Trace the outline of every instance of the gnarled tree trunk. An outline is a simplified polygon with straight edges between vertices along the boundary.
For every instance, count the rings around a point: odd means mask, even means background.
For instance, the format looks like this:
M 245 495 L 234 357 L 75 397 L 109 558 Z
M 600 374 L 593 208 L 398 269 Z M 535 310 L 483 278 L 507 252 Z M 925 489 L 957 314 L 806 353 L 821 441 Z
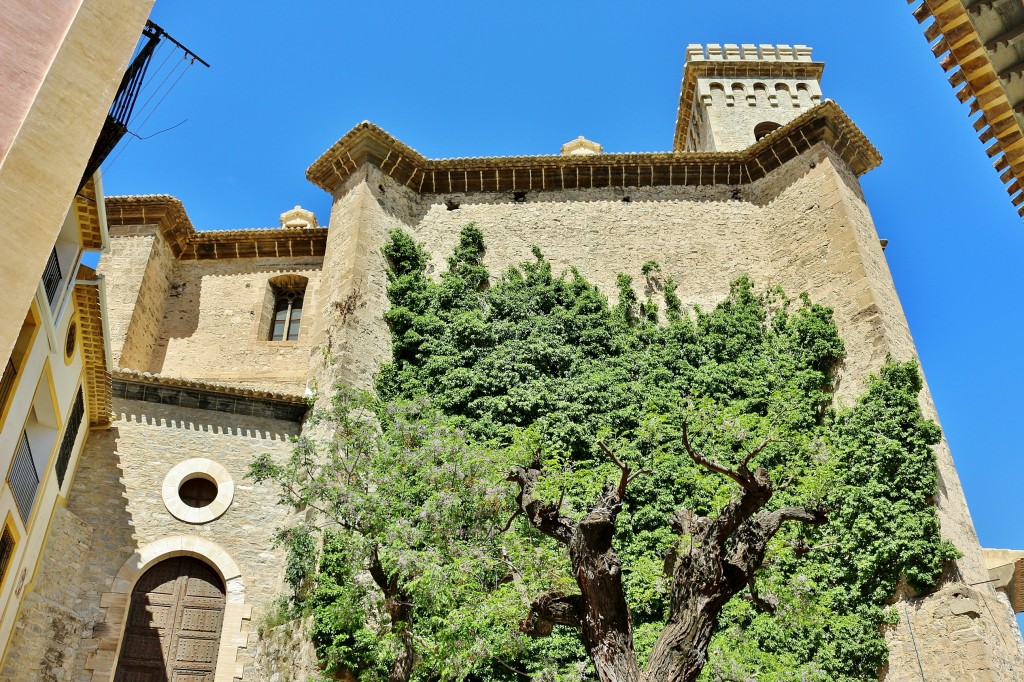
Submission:
M 759 597 L 753 587 L 755 571 L 763 564 L 768 545 L 784 521 L 794 520 L 817 525 L 827 521 L 826 512 L 793 507 L 770 511 L 763 510 L 775 492 L 767 471 L 760 467 L 751 473 L 747 465 L 768 444 L 767 440 L 748 454 L 734 471 L 699 455 L 690 445 L 684 423 L 682 444 L 695 462 L 740 484 L 740 495 L 728 503 L 716 518 L 700 517 L 685 509 L 678 510 L 673 523 L 678 534 L 691 537 L 690 547 L 679 551 L 671 566 L 671 599 L 668 620 L 656 644 L 646 670 L 640 670 L 634 650 L 632 622 L 621 581 L 621 562 L 612 545 L 616 517 L 624 501 L 628 484 L 636 475 L 601 442 L 601 446 L 622 471 L 618 487 L 607 490 L 579 522 L 561 515 L 559 505 L 538 500 L 535 488 L 542 475 L 539 463 L 513 470 L 508 478 L 519 485 L 518 506 L 535 528 L 566 546 L 580 595 L 548 593 L 536 599 L 520 628 L 530 636 L 548 636 L 556 624 L 576 628 L 602 682 L 693 682 L 701 672 L 719 614 L 729 600 L 749 585 L 756 604 L 771 609 L 771 602 Z

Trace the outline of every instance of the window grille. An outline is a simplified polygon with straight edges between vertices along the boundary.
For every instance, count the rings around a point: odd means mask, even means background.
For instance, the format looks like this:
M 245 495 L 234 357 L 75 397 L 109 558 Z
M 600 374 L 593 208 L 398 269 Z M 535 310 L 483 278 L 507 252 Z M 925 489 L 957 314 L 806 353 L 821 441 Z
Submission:
M 61 444 L 56 463 L 56 472 L 59 488 L 62 488 L 76 438 L 78 434 L 84 414 L 84 400 L 82 388 L 80 388 L 74 405 L 70 414 Z
M 8 477 L 8 481 L 15 498 L 16 505 L 23 522 L 27 523 L 32 510 L 39 485 L 39 479 L 35 466 L 27 434 L 23 432 L 15 458 Z
M 15 544 L 13 535 L 9 527 L 5 524 L 3 528 L 2 534 L 0 534 L 0 585 L 2 585 L 14 552 Z
M 3 372 L 3 374 L 0 378 L 0 411 L 2 411 L 11 395 L 17 376 L 17 370 L 13 362 L 13 359 L 9 359 Z
M 42 281 L 47 297 L 48 301 L 52 308 L 58 294 L 62 278 L 62 274 L 55 247 L 54 247 L 45 266 Z

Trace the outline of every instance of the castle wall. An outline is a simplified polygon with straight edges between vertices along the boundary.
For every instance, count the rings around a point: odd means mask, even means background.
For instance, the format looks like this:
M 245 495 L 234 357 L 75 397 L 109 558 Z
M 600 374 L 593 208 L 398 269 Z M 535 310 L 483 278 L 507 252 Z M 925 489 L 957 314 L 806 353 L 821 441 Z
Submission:
M 121 226 L 111 229 L 111 250 L 101 258 L 99 270 L 107 279 L 108 295 L 107 301 L 113 359 L 116 367 L 181 378 L 299 394 L 305 388 L 315 328 L 321 258 L 279 258 L 204 260 L 176 260 L 164 238 L 151 226 Z M 267 341 L 273 305 L 268 279 L 283 274 L 296 274 L 308 278 L 303 310 L 304 315 L 298 341 Z
M 748 78 L 698 78 L 699 103 L 695 105 L 694 124 L 699 130 L 697 135 L 702 144 L 691 148 L 702 151 L 735 151 L 744 149 L 755 143 L 754 129 L 758 124 L 766 122 L 785 124 L 819 103 L 821 99 L 821 92 L 817 82 L 809 79 L 800 81 L 794 79 Z
M 305 386 L 316 316 L 321 259 L 260 259 L 178 261 L 149 371 L 163 375 L 292 393 L 301 393 Z M 298 341 L 268 341 L 273 302 L 268 279 L 283 274 L 296 274 L 308 278 L 303 305 L 303 318 Z
M 175 264 L 171 250 L 163 239 L 159 237 L 155 226 L 140 226 L 131 228 L 115 228 L 111 230 L 109 251 L 101 257 L 98 270 L 107 280 L 107 314 L 109 322 L 111 352 L 114 367 L 149 372 L 165 311 Z
M 284 551 L 273 547 L 273 531 L 286 524 L 287 508 L 278 505 L 274 487 L 255 485 L 245 480 L 248 465 L 259 452 L 283 459 L 291 452 L 289 437 L 298 434 L 299 424 L 139 401 L 114 399 L 115 421 L 111 429 L 90 434 L 66 508 L 58 510 L 46 548 L 37 590 L 28 595 L 0 682 L 89 682 L 108 679 L 115 662 L 131 584 L 118 584 L 141 550 L 159 546 L 170 538 L 194 538 L 167 549 L 171 554 L 191 553 L 216 565 L 237 564 L 238 577 L 227 576 L 229 610 L 222 636 L 217 680 L 232 680 L 232 674 L 221 676 L 220 663 L 231 666 L 230 656 L 243 681 L 262 679 L 253 671 L 251 660 L 257 637 L 248 617 L 252 609 L 256 618 L 281 591 Z M 172 467 L 193 458 L 208 458 L 223 466 L 234 481 L 234 495 L 230 507 L 219 519 L 199 525 L 182 522 L 169 513 L 160 494 L 164 479 Z M 212 556 L 203 556 L 204 547 L 218 547 Z
M 605 293 L 614 294 L 616 273 L 631 273 L 639 289 L 641 264 L 654 258 L 679 284 L 677 293 L 685 305 L 712 306 L 726 296 L 731 280 L 748 273 L 760 289 L 780 284 L 791 297 L 806 290 L 814 301 L 832 306 L 847 350 L 836 398 L 847 404 L 864 390 L 866 377 L 880 368 L 889 354 L 896 359 L 911 359 L 917 354 L 857 178 L 825 146 L 819 146 L 750 186 L 648 187 L 530 192 L 524 202 L 515 202 L 508 193 L 472 193 L 462 196 L 458 210 L 448 210 L 445 196 L 418 196 L 373 166 L 366 166 L 336 192 L 324 272 L 340 274 L 325 286 L 331 300 L 355 298 L 347 316 L 328 331 L 337 362 L 318 370 L 322 386 L 336 380 L 368 386 L 379 362 L 390 356 L 390 339 L 382 314 L 387 308 L 385 271 L 380 249 L 390 229 L 401 226 L 410 231 L 432 254 L 431 272 L 438 274 L 464 225 L 473 222 L 484 231 L 487 248 L 485 260 L 494 277 L 511 264 L 532 259 L 531 246 L 538 245 L 557 270 L 576 266 Z M 910 621 L 888 631 L 892 654 L 887 679 L 898 680 L 918 675 L 918 653 L 929 679 L 1017 679 L 1014 665 L 1021 660 L 1020 638 L 1010 610 L 985 583 L 987 578 L 973 526 L 949 450 L 944 441 L 936 448 L 941 487 L 936 500 L 942 531 L 964 554 L 944 591 L 926 599 L 908 599 L 901 614 Z M 965 615 L 962 595 L 969 593 L 978 615 Z M 926 413 L 936 416 L 926 388 L 922 400 Z M 970 641 L 973 658 L 960 661 L 964 642 Z

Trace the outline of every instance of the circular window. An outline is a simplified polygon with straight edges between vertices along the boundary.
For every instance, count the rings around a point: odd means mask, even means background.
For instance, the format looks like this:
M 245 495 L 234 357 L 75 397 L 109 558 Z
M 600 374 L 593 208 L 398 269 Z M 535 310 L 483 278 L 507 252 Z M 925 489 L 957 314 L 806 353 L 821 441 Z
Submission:
M 178 492 L 179 498 L 187 505 L 194 508 L 202 508 L 207 506 L 213 502 L 216 498 L 218 490 L 216 483 L 204 477 L 195 477 L 187 480 L 180 485 Z
M 165 477 L 162 488 L 162 497 L 166 508 L 174 517 L 186 523 L 197 524 L 207 523 L 218 518 L 226 512 L 233 500 L 234 483 L 230 475 L 223 465 L 205 458 L 193 458 L 180 463 L 172 468 Z
M 68 330 L 65 345 L 65 355 L 66 359 L 70 360 L 75 352 L 77 337 L 77 326 L 74 321 L 70 323 Z

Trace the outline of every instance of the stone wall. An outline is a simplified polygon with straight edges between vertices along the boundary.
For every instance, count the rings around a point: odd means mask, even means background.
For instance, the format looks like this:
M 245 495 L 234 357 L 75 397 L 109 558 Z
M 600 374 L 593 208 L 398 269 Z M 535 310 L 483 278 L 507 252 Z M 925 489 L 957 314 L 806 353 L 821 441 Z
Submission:
M 229 607 L 234 596 L 247 607 L 238 632 L 224 631 L 220 657 L 229 656 L 237 645 L 238 669 L 246 681 L 263 679 L 251 668 L 256 635 L 249 627 L 248 610 L 262 608 L 281 592 L 284 551 L 272 547 L 274 530 L 287 523 L 288 509 L 277 504 L 277 493 L 272 487 L 258 486 L 245 479 L 248 465 L 257 454 L 266 452 L 277 458 L 285 458 L 292 447 L 288 437 L 298 434 L 299 424 L 166 405 L 117 399 L 114 404 L 116 419 L 111 429 L 92 433 L 84 450 L 66 509 L 60 510 L 44 554 L 39 589 L 28 597 L 1 679 L 5 682 L 42 680 L 92 682 L 94 671 L 101 672 L 116 656 L 124 615 L 123 609 L 112 619 L 111 594 L 129 592 L 132 585 L 119 585 L 115 578 L 141 549 L 172 537 L 197 537 L 194 547 L 216 546 L 237 565 L 240 579 L 228 580 Z M 231 505 L 219 519 L 200 525 L 187 524 L 171 516 L 160 495 L 164 477 L 177 464 L 196 457 L 211 459 L 226 468 L 235 484 Z
M 274 258 L 177 261 L 163 237 L 151 226 L 130 226 L 112 228 L 111 250 L 101 258 L 99 270 L 107 279 L 108 307 L 114 363 L 117 367 L 174 377 L 299 394 L 305 389 L 316 316 L 321 258 Z M 284 274 L 297 274 L 308 278 L 300 333 L 297 341 L 268 342 L 269 316 L 266 310 L 270 278 Z
M 107 313 L 109 322 L 112 359 L 115 367 L 149 372 L 166 307 L 175 261 L 168 246 L 158 235 L 156 226 L 142 226 L 137 228 L 120 228 L 112 232 L 109 251 L 102 255 L 98 270 L 107 280 Z
M 305 386 L 318 304 L 318 292 L 321 259 L 248 259 L 179 261 L 173 275 L 168 304 L 149 371 L 167 376 L 225 383 L 300 394 Z M 270 315 L 263 310 L 269 301 L 273 306 L 268 279 L 283 274 L 295 274 L 308 278 L 303 305 L 303 316 L 298 341 L 268 341 Z

